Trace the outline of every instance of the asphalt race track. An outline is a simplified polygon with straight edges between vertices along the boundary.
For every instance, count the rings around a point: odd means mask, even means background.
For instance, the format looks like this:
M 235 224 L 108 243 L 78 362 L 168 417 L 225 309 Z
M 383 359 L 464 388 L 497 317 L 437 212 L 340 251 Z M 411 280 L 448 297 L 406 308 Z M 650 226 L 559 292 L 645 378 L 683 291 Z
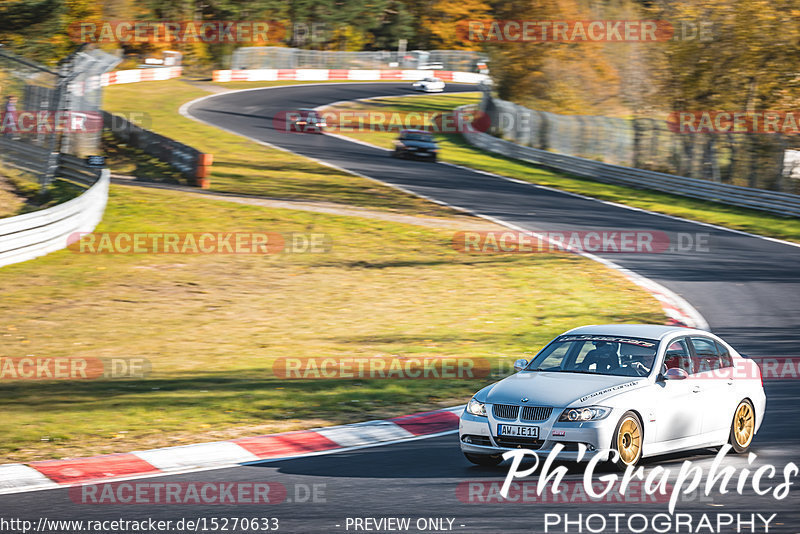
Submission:
M 391 159 L 387 152 L 329 136 L 293 134 L 274 128 L 273 119 L 282 111 L 371 96 L 409 94 L 409 83 L 309 85 L 224 94 L 196 103 L 188 112 L 199 120 L 479 213 L 536 231 L 619 229 L 649 230 L 688 235 L 707 234 L 708 248 L 652 254 L 599 254 L 661 284 L 684 297 L 706 318 L 711 328 L 744 353 L 759 356 L 800 356 L 800 248 L 790 245 L 545 190 L 446 165 Z M 555 503 L 549 502 L 493 503 L 471 502 L 463 491 L 465 482 L 502 481 L 507 469 L 474 467 L 461 456 L 455 436 L 451 435 L 312 457 L 148 479 L 152 481 L 265 481 L 282 483 L 287 489 L 287 501 L 271 505 L 167 506 L 84 505 L 73 502 L 65 489 L 0 496 L 0 508 L 22 518 L 107 519 L 221 517 L 279 517 L 281 532 L 355 532 L 347 517 L 411 517 L 413 526 L 418 519 L 452 518 L 452 532 L 544 532 L 545 513 L 568 514 L 573 521 L 581 514 L 643 513 L 650 518 L 667 510 L 666 503 Z M 758 456 L 751 469 L 770 462 L 781 473 L 786 462 L 797 461 L 800 450 L 800 430 L 797 423 L 800 403 L 795 380 L 767 381 L 768 413 L 752 449 Z M 785 500 L 777 500 L 770 494 L 756 495 L 748 482 L 744 494 L 712 492 L 711 497 L 693 495 L 678 504 L 677 511 L 691 513 L 696 520 L 704 514 L 723 514 L 778 513 L 768 532 L 800 532 L 800 489 L 794 489 Z M 657 465 L 676 470 L 686 458 L 708 469 L 714 452 L 699 450 L 697 454 L 645 461 L 648 471 Z M 733 457 L 727 461 L 740 468 L 748 465 L 745 457 Z M 570 480 L 580 480 L 580 469 L 570 465 Z M 754 531 L 744 526 L 740 532 L 765 532 L 757 523 Z M 449 90 L 470 90 L 474 87 L 450 85 Z M 693 532 L 673 526 L 664 532 Z M 316 484 L 317 499 L 306 497 Z M 564 532 L 563 523 L 548 532 Z M 615 532 L 611 519 L 604 531 Z M 632 532 L 623 523 L 617 532 Z M 736 532 L 735 524 L 719 531 Z M 631 525 L 641 533 L 641 521 Z M 568 532 L 581 532 L 574 523 Z

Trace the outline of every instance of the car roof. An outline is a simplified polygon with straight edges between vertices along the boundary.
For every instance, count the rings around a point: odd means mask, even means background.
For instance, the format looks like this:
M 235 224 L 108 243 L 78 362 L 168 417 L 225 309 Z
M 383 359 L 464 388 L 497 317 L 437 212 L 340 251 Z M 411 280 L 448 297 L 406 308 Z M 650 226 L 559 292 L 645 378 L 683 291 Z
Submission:
M 431 132 L 425 130 L 419 129 L 405 129 L 400 131 L 401 134 L 408 133 L 416 133 L 427 134 L 431 134 Z
M 307 112 L 315 112 L 316 110 L 312 108 L 299 108 L 298 111 Z
M 673 333 L 678 333 L 686 335 L 696 334 L 705 335 L 710 334 L 705 331 L 679 326 L 669 325 L 643 324 L 608 324 L 606 325 L 591 325 L 579 327 L 568 331 L 567 334 L 593 334 L 626 336 L 651 339 L 661 339 Z

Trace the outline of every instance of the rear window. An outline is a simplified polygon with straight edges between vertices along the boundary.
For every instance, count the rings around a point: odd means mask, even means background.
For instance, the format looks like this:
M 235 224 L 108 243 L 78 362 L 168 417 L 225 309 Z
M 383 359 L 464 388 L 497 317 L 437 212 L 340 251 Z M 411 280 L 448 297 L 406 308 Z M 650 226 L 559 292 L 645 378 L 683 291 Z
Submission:
M 721 366 L 724 368 L 731 367 L 733 366 L 732 358 L 727 348 L 719 342 L 715 341 L 717 351 L 720 357 Z

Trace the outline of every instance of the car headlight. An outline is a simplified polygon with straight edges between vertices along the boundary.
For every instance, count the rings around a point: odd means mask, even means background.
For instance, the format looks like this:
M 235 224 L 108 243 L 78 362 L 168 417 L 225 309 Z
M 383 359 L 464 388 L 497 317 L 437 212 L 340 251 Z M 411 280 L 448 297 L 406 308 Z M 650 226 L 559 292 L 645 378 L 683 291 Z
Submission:
M 566 408 L 559 418 L 559 422 L 580 422 L 603 419 L 611 412 L 610 408 L 598 406 L 589 406 L 591 407 L 573 408 Z
M 469 402 L 466 408 L 467 413 L 474 415 L 481 416 L 488 416 L 485 408 L 485 404 L 475 400 L 473 397 Z

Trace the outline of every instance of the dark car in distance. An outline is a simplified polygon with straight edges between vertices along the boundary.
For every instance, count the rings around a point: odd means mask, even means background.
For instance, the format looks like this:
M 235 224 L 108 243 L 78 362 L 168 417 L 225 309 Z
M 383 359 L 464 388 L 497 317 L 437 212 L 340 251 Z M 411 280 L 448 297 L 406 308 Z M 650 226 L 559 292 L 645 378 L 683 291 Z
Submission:
M 289 115 L 290 123 L 289 131 L 296 131 L 306 133 L 322 133 L 324 128 L 327 126 L 325 118 L 318 113 L 315 109 L 306 108 L 302 108 Z
M 392 157 L 407 157 L 429 159 L 436 162 L 439 149 L 432 134 L 424 130 L 417 130 L 409 129 L 407 130 L 401 130 L 398 137 L 394 142 L 394 149 L 392 153 Z

